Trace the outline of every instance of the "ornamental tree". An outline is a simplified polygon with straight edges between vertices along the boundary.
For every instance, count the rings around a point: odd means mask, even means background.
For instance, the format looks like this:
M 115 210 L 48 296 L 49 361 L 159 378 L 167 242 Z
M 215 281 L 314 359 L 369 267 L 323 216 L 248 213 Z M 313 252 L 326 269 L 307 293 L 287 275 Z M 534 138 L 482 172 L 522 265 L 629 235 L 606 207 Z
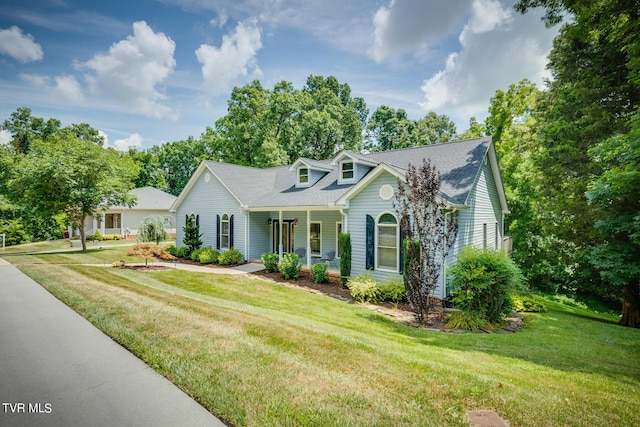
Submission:
M 419 323 L 424 323 L 428 320 L 431 294 L 437 287 L 444 262 L 457 234 L 458 222 L 457 214 L 449 209 L 449 205 L 439 194 L 441 183 L 441 175 L 426 157 L 419 169 L 409 163 L 405 181 L 399 180 L 395 196 L 394 206 L 399 216 L 402 230 L 409 241 L 415 243 L 406 245 L 404 273 L 408 291 L 408 298 Z

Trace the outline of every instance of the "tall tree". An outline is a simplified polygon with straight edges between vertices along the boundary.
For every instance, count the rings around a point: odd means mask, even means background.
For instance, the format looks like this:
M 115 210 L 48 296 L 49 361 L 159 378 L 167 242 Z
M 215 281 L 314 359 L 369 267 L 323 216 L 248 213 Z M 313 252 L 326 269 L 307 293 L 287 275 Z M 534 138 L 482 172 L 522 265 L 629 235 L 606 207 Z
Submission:
M 10 132 L 12 139 L 11 144 L 19 154 L 26 154 L 30 151 L 31 145 L 36 139 L 47 140 L 51 138 L 60 128 L 60 121 L 56 119 L 51 118 L 46 121 L 40 117 L 33 117 L 29 108 L 25 107 L 21 107 L 12 113 L 9 119 L 5 120 L 0 128 Z
M 419 323 L 425 323 L 428 319 L 430 304 L 429 300 L 432 293 L 437 287 L 444 262 L 457 234 L 458 228 L 458 216 L 448 210 L 449 206 L 440 196 L 441 176 L 429 159 L 424 159 L 422 164 L 417 168 L 410 163 L 406 175 L 406 182 L 399 180 L 395 196 L 394 205 L 400 219 L 400 225 L 408 241 L 406 257 L 411 261 L 405 264 L 405 281 L 408 286 L 408 297 Z
M 217 160 L 216 155 L 211 148 L 203 138 L 197 139 L 190 136 L 186 140 L 182 140 L 164 143 L 158 148 L 152 151 L 158 157 L 152 161 L 157 162 L 164 180 L 166 191 L 174 195 L 179 195 L 203 159 L 204 160 Z M 162 180 L 159 176 L 155 178 L 160 184 Z
M 416 125 L 414 131 L 414 145 L 417 146 L 428 145 L 441 142 L 448 142 L 454 140 L 456 137 L 456 126 L 447 115 L 439 115 L 432 111 L 416 122 Z
M 542 148 L 537 161 L 544 169 L 547 178 L 546 193 L 542 199 L 548 211 L 553 213 L 556 233 L 560 238 L 574 243 L 579 247 L 596 243 L 602 238 L 592 227 L 599 214 L 588 205 L 584 196 L 590 177 L 602 173 L 600 164 L 590 161 L 587 153 L 589 148 L 616 134 L 623 134 L 629 131 L 628 119 L 640 100 L 640 10 L 637 1 L 602 0 L 598 1 L 540 0 L 520 0 L 515 8 L 523 12 L 534 7 L 546 8 L 545 22 L 549 25 L 558 24 L 567 15 L 570 19 L 562 26 L 551 50 L 548 67 L 554 76 L 539 103 L 541 128 L 540 132 Z
M 136 167 L 129 157 L 112 149 L 106 150 L 92 142 L 80 139 L 71 132 L 63 132 L 55 135 L 50 142 L 34 141 L 28 154 L 16 165 L 14 176 L 9 182 L 9 194 L 12 199 L 22 204 L 31 206 L 40 213 L 50 215 L 64 212 L 72 226 L 80 230 L 83 251 L 86 251 L 84 224 L 86 218 L 97 215 L 103 206 L 122 205 L 131 206 L 136 200 L 128 193 L 132 186 L 131 181 L 137 174 Z
M 366 128 L 365 149 L 371 152 L 386 151 L 396 149 L 409 147 L 413 145 L 412 136 L 416 125 L 414 121 L 408 118 L 406 111 L 402 109 L 394 109 L 385 105 L 381 105 L 376 109 L 368 120 Z
M 615 136 L 591 148 L 589 153 L 593 160 L 603 166 L 605 172 L 591 181 L 587 195 L 589 202 L 605 215 L 596 223 L 596 228 L 606 236 L 606 241 L 594 247 L 590 254 L 591 261 L 599 271 L 602 279 L 608 287 L 612 287 L 616 294 L 623 297 L 622 317 L 619 323 L 626 326 L 640 328 L 640 147 L 640 109 L 632 121 L 632 128 L 629 134 Z
M 606 169 L 613 166 L 601 161 L 591 161 L 588 151 L 613 138 L 621 142 L 634 126 L 631 119 L 639 107 L 640 94 L 640 8 L 637 1 L 602 0 L 598 1 L 576 0 L 520 0 L 515 8 L 522 12 L 535 7 L 542 7 L 546 10 L 545 21 L 548 26 L 558 24 L 568 15 L 569 21 L 562 26 L 550 56 L 549 68 L 553 76 L 549 89 L 540 100 L 542 149 L 537 161 L 543 166 L 548 181 L 542 202 L 552 215 L 551 220 L 559 237 L 573 243 L 581 254 L 587 253 L 602 275 L 607 276 L 606 254 L 601 243 L 610 237 L 601 233 L 614 231 L 607 223 L 610 217 L 598 202 L 594 202 L 595 209 L 588 204 L 585 196 L 592 176 L 606 176 Z M 603 257 L 599 261 L 594 258 L 594 250 Z M 625 306 L 634 302 L 625 300 Z M 598 153 L 594 159 L 601 157 Z

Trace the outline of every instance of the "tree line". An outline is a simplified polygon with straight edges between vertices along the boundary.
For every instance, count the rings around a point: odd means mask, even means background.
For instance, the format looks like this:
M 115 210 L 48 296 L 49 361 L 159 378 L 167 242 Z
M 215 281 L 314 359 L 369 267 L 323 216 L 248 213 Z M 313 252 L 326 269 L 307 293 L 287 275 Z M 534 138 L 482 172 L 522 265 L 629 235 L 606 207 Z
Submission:
M 538 7 L 545 9 L 544 25 L 562 25 L 549 56 L 548 68 L 553 76 L 542 90 L 526 79 L 496 91 L 489 103 L 488 117 L 482 123 L 471 117 L 468 129 L 460 134 L 447 116 L 431 112 L 419 120 L 410 120 L 404 110 L 382 105 L 370 114 L 364 99 L 352 96 L 349 85 L 332 77 L 310 76 L 301 90 L 284 80 L 268 90 L 258 81 L 233 89 L 226 113 L 198 137 L 166 143 L 146 150 L 134 150 L 110 155 L 126 160 L 132 187 L 151 185 L 177 195 L 203 159 L 260 167 L 285 166 L 301 156 L 317 159 L 329 158 L 341 149 L 371 152 L 491 135 L 496 146 L 511 214 L 506 217 L 507 233 L 513 237 L 513 258 L 523 271 L 529 287 L 546 292 L 558 292 L 595 297 L 605 302 L 623 301 L 621 324 L 640 327 L 640 117 L 638 113 L 640 93 L 640 8 L 637 1 L 614 1 L 520 0 L 515 7 L 521 14 Z M 59 120 L 32 117 L 28 108 L 17 109 L 2 125 L 13 137 L 9 145 L 0 146 L 0 227 L 21 228 L 25 238 L 48 239 L 54 224 L 64 220 L 64 216 L 47 216 L 10 190 L 17 182 L 15 172 L 30 174 L 23 160 L 32 150 L 58 144 L 65 138 L 99 147 L 103 142 L 97 132 L 85 123 L 61 129 Z

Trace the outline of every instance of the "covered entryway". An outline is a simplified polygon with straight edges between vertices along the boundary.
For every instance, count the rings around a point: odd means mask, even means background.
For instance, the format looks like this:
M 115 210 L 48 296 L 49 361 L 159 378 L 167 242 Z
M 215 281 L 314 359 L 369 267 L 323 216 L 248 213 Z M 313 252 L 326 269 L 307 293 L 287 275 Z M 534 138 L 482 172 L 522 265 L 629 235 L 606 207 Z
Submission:
M 283 253 L 293 252 L 295 248 L 294 244 L 295 240 L 294 223 L 295 220 L 291 220 L 284 219 L 282 225 L 282 233 Z M 274 253 L 279 253 L 280 236 L 279 229 L 280 220 L 272 220 L 272 248 Z

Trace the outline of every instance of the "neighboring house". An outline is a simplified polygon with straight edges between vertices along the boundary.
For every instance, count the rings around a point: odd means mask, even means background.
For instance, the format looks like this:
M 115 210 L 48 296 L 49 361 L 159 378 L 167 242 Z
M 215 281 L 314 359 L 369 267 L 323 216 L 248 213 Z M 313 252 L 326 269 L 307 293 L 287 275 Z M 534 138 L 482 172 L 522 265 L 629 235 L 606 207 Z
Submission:
M 85 222 L 85 231 L 86 235 L 92 234 L 98 231 L 103 235 L 108 234 L 118 234 L 125 238 L 132 236 L 136 236 L 140 225 L 144 219 L 151 216 L 158 215 L 162 217 L 166 231 L 171 235 L 175 235 L 176 229 L 175 213 L 171 212 L 170 209 L 177 197 L 153 187 L 143 187 L 131 190 L 130 194 L 137 196 L 137 202 L 133 207 L 129 208 L 125 206 L 112 206 L 103 208 L 100 212 L 102 217 L 98 219 L 91 217 L 87 218 Z
M 409 163 L 419 167 L 424 158 L 429 158 L 442 175 L 441 195 L 459 215 L 458 237 L 447 260 L 449 266 L 463 246 L 471 245 L 482 248 L 502 248 L 504 215 L 509 213 L 494 146 L 490 137 L 482 138 L 363 155 L 344 150 L 330 160 L 320 161 L 300 158 L 293 165 L 266 169 L 260 169 L 210 161 L 203 161 L 171 208 L 177 215 L 177 244 L 181 247 L 184 235 L 182 230 L 189 215 L 194 215 L 199 225 L 204 245 L 226 250 L 232 246 L 241 251 L 247 260 L 259 260 L 263 252 L 298 252 L 305 255 L 301 261 L 308 268 L 317 260 L 334 258 L 332 266 L 339 264 L 338 233 L 350 232 L 352 245 L 352 275 L 370 270 L 377 279 L 384 280 L 402 274 L 399 218 L 393 206 L 394 194 L 399 179 L 403 180 Z M 444 298 L 444 270 L 434 296 Z

